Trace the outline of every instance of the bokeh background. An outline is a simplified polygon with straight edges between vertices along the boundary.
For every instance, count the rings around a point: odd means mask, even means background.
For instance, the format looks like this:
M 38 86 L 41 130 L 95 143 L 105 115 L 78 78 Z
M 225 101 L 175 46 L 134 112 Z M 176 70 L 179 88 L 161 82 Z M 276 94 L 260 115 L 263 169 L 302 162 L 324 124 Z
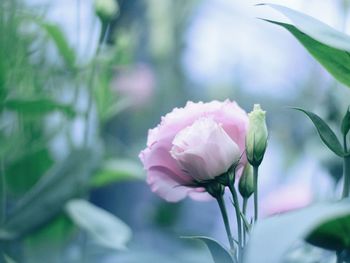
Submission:
M 224 229 L 215 202 L 197 202 L 188 199 L 176 204 L 167 203 L 151 192 L 145 181 L 146 176 L 137 155 L 146 145 L 147 131 L 158 124 L 162 116 L 176 107 L 183 107 L 187 101 L 236 100 L 246 111 L 250 111 L 255 103 L 260 103 L 267 112 L 269 132 L 269 146 L 260 173 L 260 197 L 262 216 L 267 216 L 282 210 L 300 207 L 319 200 L 333 198 L 339 191 L 338 186 L 342 171 L 342 162 L 323 147 L 313 127 L 305 117 L 288 107 L 299 106 L 317 113 L 331 124 L 339 123 L 349 104 L 350 92 L 328 75 L 289 33 L 258 18 L 283 17 L 267 7 L 254 6 L 261 1 L 225 0 L 115 0 L 118 11 L 110 23 L 100 46 L 101 34 L 106 28 L 98 17 L 93 0 L 0 0 L 0 121 L 1 223 L 5 225 L 16 216 L 12 228 L 21 232 L 15 240 L 0 240 L 0 250 L 18 262 L 212 262 L 208 251 L 197 242 L 179 238 L 190 235 L 208 235 L 226 243 Z M 113 249 L 95 241 L 89 232 L 76 226 L 67 215 L 63 205 L 73 197 L 83 198 L 118 217 L 130 228 L 132 235 L 125 249 Z M 271 0 L 268 2 L 285 5 L 311 15 L 344 32 L 349 31 L 349 0 Z M 56 179 L 49 190 L 40 192 L 36 198 L 54 200 L 56 209 L 24 201 L 41 179 L 56 172 Z M 67 168 L 67 163 L 75 168 L 72 172 Z M 121 233 L 111 231 L 111 235 L 117 236 Z

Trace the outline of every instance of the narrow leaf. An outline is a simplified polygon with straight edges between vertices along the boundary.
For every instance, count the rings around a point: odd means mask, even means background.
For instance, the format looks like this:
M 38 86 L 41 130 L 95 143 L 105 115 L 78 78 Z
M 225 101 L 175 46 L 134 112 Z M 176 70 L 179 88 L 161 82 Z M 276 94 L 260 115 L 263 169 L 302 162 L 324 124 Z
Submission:
M 350 106 L 349 106 L 345 115 L 342 120 L 341 129 L 343 136 L 346 136 L 350 129 Z
M 296 242 L 308 238 L 313 233 L 319 229 L 321 229 L 328 223 L 341 218 L 350 216 L 350 204 L 349 200 L 345 200 L 342 202 L 317 204 L 304 209 L 272 217 L 258 222 L 252 231 L 250 240 L 247 247 L 245 255 L 245 263 L 278 263 L 282 262 L 285 255 Z M 349 231 L 343 231 L 343 234 L 349 236 Z M 336 227 L 333 231 L 339 231 Z
M 297 25 L 295 26 L 287 23 L 266 19 L 264 20 L 283 27 L 289 31 L 308 51 L 322 66 L 340 82 L 350 87 L 350 43 L 349 39 L 350 37 L 332 28 L 313 18 L 293 10 L 281 6 L 273 5 L 269 5 L 280 11 L 292 20 Z
M 265 4 L 271 7 L 280 12 L 292 21 L 295 27 L 302 32 L 312 38 L 324 44 L 337 49 L 346 51 L 350 51 L 350 36 L 347 35 L 314 18 L 310 16 L 295 10 L 291 9 L 287 7 L 275 4 Z
M 313 113 L 300 108 L 293 108 L 306 114 L 311 120 L 315 126 L 321 139 L 331 151 L 332 151 L 337 155 L 341 157 L 343 157 L 345 154 L 343 150 L 343 148 L 334 132 L 331 129 L 320 117 Z
M 4 107 L 8 110 L 15 111 L 24 115 L 29 116 L 33 116 L 42 115 L 56 111 L 60 111 L 70 117 L 74 117 L 75 113 L 73 108 L 69 105 L 64 104 L 56 102 L 50 99 L 44 98 L 37 98 L 35 99 L 9 99 L 4 102 Z
M 123 159 L 113 159 L 105 161 L 100 171 L 98 171 L 96 175 L 92 178 L 92 182 L 91 183 L 93 187 L 101 187 L 110 184 L 122 181 L 129 180 L 137 180 L 144 179 L 144 173 L 142 167 L 136 162 L 131 160 Z
M 5 222 L 0 228 L 0 239 L 12 239 L 20 237 L 32 231 L 46 223 L 55 216 L 61 212 L 66 202 L 73 198 L 78 196 L 86 191 L 90 177 L 97 165 L 98 152 L 86 149 L 80 149 L 74 151 L 64 160 L 56 165 L 45 174 L 31 190 L 21 199 L 10 213 Z
M 70 47 L 67 41 L 65 36 L 62 31 L 57 25 L 48 23 L 44 21 L 38 22 L 50 37 L 55 44 L 58 51 L 61 56 L 66 64 L 70 69 L 74 69 L 76 57 L 74 50 Z
M 191 236 L 187 237 L 183 237 L 183 238 L 199 240 L 206 244 L 206 245 L 210 251 L 211 254 L 215 263 L 230 263 L 235 262 L 234 258 L 231 256 L 230 252 L 214 239 L 202 236 Z
M 126 248 L 126 243 L 130 240 L 131 236 L 131 231 L 129 227 L 123 222 L 112 214 L 84 200 L 80 199 L 76 199 L 68 202 L 66 206 L 66 212 L 77 226 L 88 232 L 96 242 L 100 245 L 108 248 L 120 250 Z

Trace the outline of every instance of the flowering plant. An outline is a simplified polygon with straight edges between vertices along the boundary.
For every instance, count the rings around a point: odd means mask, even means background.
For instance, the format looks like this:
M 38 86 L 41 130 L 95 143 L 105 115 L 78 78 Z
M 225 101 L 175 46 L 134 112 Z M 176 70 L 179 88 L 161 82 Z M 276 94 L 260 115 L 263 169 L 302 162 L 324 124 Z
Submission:
M 239 262 L 253 263 L 257 262 L 276 263 L 284 261 L 294 242 L 302 240 L 317 247 L 335 251 L 337 262 L 350 262 L 350 205 L 348 200 L 350 191 L 350 160 L 348 146 L 348 133 L 350 129 L 350 114 L 348 108 L 340 126 L 343 139 L 342 145 L 337 136 L 324 120 L 312 112 L 299 108 L 294 108 L 308 116 L 314 124 L 323 143 L 334 153 L 343 159 L 344 167 L 341 202 L 320 203 L 294 212 L 286 213 L 259 221 L 258 191 L 259 167 L 263 161 L 268 143 L 268 131 L 265 118 L 265 113 L 258 104 L 254 105 L 253 111 L 248 114 L 235 103 L 228 100 L 224 102 L 195 103 L 190 102 L 183 108 L 177 108 L 165 116 L 157 127 L 149 131 L 147 148 L 140 153 L 140 158 L 147 172 L 147 181 L 152 190 L 168 201 L 176 202 L 188 196 L 196 200 L 209 200 L 212 196 L 218 203 L 225 227 L 229 245 L 228 249 L 213 239 L 206 237 L 194 237 L 206 243 L 215 262 Z M 350 82 L 348 78 L 350 42 L 349 37 L 305 15 L 279 5 L 270 5 L 293 21 L 295 25 L 271 20 L 266 21 L 282 26 L 292 33 L 311 54 L 339 81 L 349 86 Z M 295 202 L 285 199 L 282 192 L 278 198 L 285 202 L 285 208 L 278 211 L 283 212 L 301 207 L 299 203 L 310 200 L 310 194 L 293 198 Z M 235 213 L 234 221 L 227 212 L 224 197 L 226 187 L 230 192 Z M 247 204 L 252 194 L 254 198 L 254 211 L 251 216 L 247 211 Z M 237 226 L 237 233 L 232 234 L 232 220 Z M 270 251 L 266 256 L 261 256 L 265 250 Z M 287 187 L 289 195 L 294 191 Z M 276 238 L 277 233 L 282 239 Z

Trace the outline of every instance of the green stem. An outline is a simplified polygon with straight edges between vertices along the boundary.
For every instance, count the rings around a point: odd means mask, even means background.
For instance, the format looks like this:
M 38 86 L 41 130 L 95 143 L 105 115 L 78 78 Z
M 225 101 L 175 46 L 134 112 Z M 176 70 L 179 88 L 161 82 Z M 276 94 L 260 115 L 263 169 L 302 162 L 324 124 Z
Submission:
M 253 166 L 254 187 L 254 222 L 256 223 L 258 219 L 258 166 Z
M 230 190 L 232 195 L 234 207 L 235 208 L 237 224 L 238 234 L 239 252 L 239 262 L 241 262 L 242 252 L 242 224 L 241 219 L 240 210 L 237 193 L 235 189 L 233 184 L 230 184 L 229 187 Z
M 345 156 L 343 159 L 343 168 L 344 178 L 343 189 L 342 198 L 346 198 L 349 197 L 350 187 L 350 158 L 349 156 Z M 344 152 L 347 153 L 347 143 L 346 136 L 343 136 L 344 144 Z
M 217 199 L 218 204 L 220 208 L 221 214 L 224 222 L 225 228 L 230 246 L 231 251 L 233 251 L 235 250 L 234 245 L 234 243 L 231 231 L 229 222 L 225 205 L 223 198 L 223 195 L 219 195 L 216 199 Z
M 246 218 L 246 212 L 247 208 L 248 198 L 243 198 L 243 202 L 242 211 L 244 217 Z M 247 228 L 243 227 L 243 245 L 247 244 L 246 243 L 246 229 Z
M 0 226 L 6 219 L 6 205 L 7 201 L 6 186 L 6 179 L 4 163 L 4 159 L 2 158 L 1 158 L 0 162 L 1 167 L 0 174 L 0 199 L 1 197 L 0 204 L 1 202 L 0 207 L 1 211 L 0 212 Z
M 107 25 L 103 25 L 102 28 L 100 38 L 98 45 L 96 49 L 95 55 L 93 59 L 92 67 L 89 80 L 88 83 L 88 89 L 89 93 L 88 96 L 88 103 L 87 110 L 85 114 L 85 121 L 86 125 L 84 133 L 84 143 L 85 147 L 88 143 L 89 127 L 89 122 L 92 110 L 93 102 L 93 91 L 94 79 L 96 74 L 97 58 L 100 52 L 101 48 L 105 42 L 109 31 L 109 24 Z

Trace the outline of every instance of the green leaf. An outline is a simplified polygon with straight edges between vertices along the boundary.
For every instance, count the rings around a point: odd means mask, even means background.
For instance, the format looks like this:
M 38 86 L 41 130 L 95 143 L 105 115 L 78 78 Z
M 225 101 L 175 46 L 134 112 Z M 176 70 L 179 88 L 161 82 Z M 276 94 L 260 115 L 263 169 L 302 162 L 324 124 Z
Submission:
M 44 21 L 37 21 L 40 26 L 45 30 L 47 34 L 52 40 L 54 42 L 59 53 L 68 67 L 72 70 L 73 70 L 75 66 L 76 56 L 74 51 L 69 45 L 66 38 L 63 33 L 62 31 L 57 25 L 48 23 Z
M 131 236 L 131 231 L 129 227 L 123 222 L 112 214 L 84 200 L 80 199 L 76 199 L 68 202 L 66 206 L 66 211 L 75 224 L 84 230 L 88 232 L 97 243 L 102 246 L 105 247 L 118 250 L 126 248 L 126 243 L 130 240 Z
M 338 221 L 345 217 L 350 218 L 350 203 L 348 199 L 341 202 L 317 204 L 304 209 L 272 217 L 258 222 L 252 231 L 250 240 L 247 247 L 245 257 L 245 263 L 278 263 L 283 262 L 283 257 L 296 242 L 305 239 L 310 239 L 310 235 L 313 236 L 325 227 L 335 236 L 339 234 L 348 239 L 350 233 L 348 230 L 341 233 L 336 233 L 339 228 L 329 229 L 329 223 L 335 220 Z
M 4 107 L 8 110 L 15 111 L 22 114 L 26 116 L 39 116 L 50 113 L 56 111 L 61 111 L 69 117 L 74 117 L 75 113 L 74 109 L 70 105 L 62 104 L 46 98 L 37 98 L 35 99 L 9 99 L 4 102 Z
M 345 216 L 341 217 L 330 220 L 325 223 L 321 225 L 310 233 L 306 239 L 310 243 L 316 246 L 329 250 L 341 251 L 345 249 L 350 250 L 350 212 Z
M 191 236 L 187 237 L 182 238 L 199 240 L 206 244 L 206 245 L 210 251 L 211 254 L 215 263 L 230 263 L 235 262 L 235 260 L 227 249 L 215 240 L 214 239 L 203 236 Z
M 341 50 L 350 51 L 350 36 L 347 35 L 314 18 L 312 17 L 287 7 L 275 4 L 265 4 L 280 12 L 288 18 L 294 23 L 295 27 L 305 34 L 318 41 L 331 47 Z
M 306 15 L 285 7 L 277 5 L 268 5 L 281 12 L 294 22 L 296 25 L 265 19 L 264 20 L 278 25 L 283 27 L 289 31 L 309 52 L 323 67 L 339 81 L 345 85 L 350 86 L 350 37 L 336 30 L 313 18 Z
M 12 194 L 18 195 L 23 194 L 29 190 L 40 178 L 42 176 L 47 172 L 54 162 L 53 161 L 49 151 L 47 148 L 43 148 L 36 151 L 26 153 L 21 156 L 8 164 L 6 168 L 6 184 L 8 188 L 7 191 Z
M 97 165 L 98 152 L 87 149 L 79 149 L 74 151 L 64 160 L 56 165 L 46 173 L 30 191 L 20 200 L 9 214 L 6 221 L 0 228 L 0 239 L 15 239 L 33 231 L 46 223 L 61 212 L 66 202 L 75 197 L 79 196 L 87 190 L 90 178 Z
M 122 181 L 129 180 L 137 180 L 144 179 L 144 173 L 142 168 L 139 163 L 132 160 L 124 159 L 112 159 L 104 162 L 102 168 L 92 179 L 91 183 L 93 187 L 101 187 L 110 184 Z
M 16 263 L 14 260 L 5 254 L 4 254 L 3 258 L 4 256 L 4 262 L 7 263 Z
M 341 157 L 343 157 L 345 154 L 343 150 L 343 148 L 334 132 L 331 129 L 320 117 L 313 113 L 300 108 L 293 108 L 306 114 L 311 120 L 315 126 L 321 139 L 331 151 L 332 151 L 337 155 Z
M 350 106 L 349 106 L 345 115 L 342 120 L 341 129 L 343 136 L 346 136 L 350 129 Z

